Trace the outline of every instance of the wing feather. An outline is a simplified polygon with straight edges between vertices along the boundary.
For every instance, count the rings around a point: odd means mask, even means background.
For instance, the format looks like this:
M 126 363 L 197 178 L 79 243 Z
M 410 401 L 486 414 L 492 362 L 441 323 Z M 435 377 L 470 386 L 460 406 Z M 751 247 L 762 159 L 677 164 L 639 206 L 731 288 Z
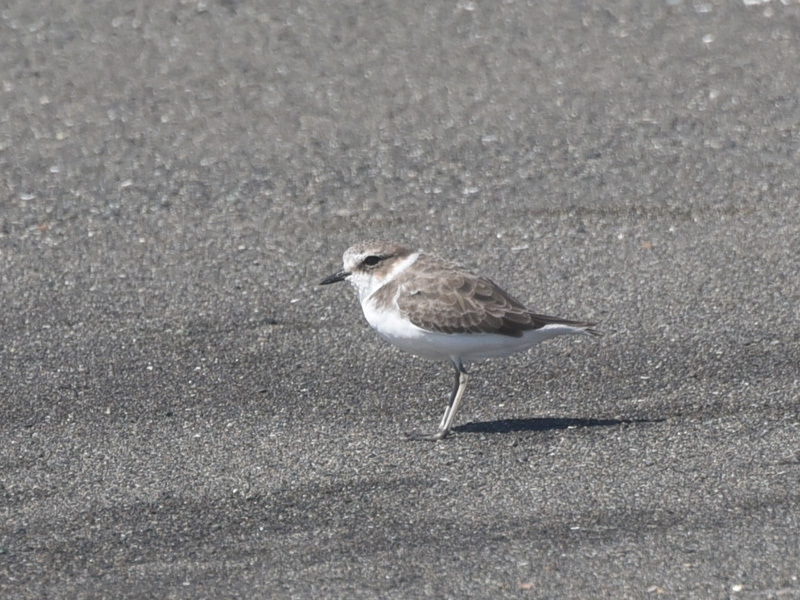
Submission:
M 398 308 L 412 323 L 426 330 L 447 333 L 491 333 L 519 337 L 527 330 L 539 328 L 546 324 L 537 319 L 519 302 L 488 279 L 476 276 L 453 264 L 424 254 L 418 260 L 413 273 L 402 273 L 385 292 L 393 295 Z
M 593 328 L 593 323 L 574 321 L 533 313 L 488 278 L 476 276 L 455 264 L 430 255 L 419 255 L 413 269 L 406 270 L 375 292 L 374 301 L 379 305 L 388 307 L 395 306 L 414 324 L 425 330 L 446 333 L 490 333 L 520 338 L 526 331 L 542 328 L 548 325 L 564 325 L 581 329 L 592 335 L 599 335 Z
M 420 255 L 411 270 L 402 273 L 375 292 L 375 302 L 386 306 L 395 305 L 412 323 L 425 330 L 446 333 L 491 333 L 513 337 L 520 337 L 527 331 L 541 328 L 551 324 L 560 324 L 583 329 L 589 334 L 598 334 L 592 329 L 593 324 L 532 313 L 524 305 L 487 278 L 476 276 L 457 265 L 430 255 Z

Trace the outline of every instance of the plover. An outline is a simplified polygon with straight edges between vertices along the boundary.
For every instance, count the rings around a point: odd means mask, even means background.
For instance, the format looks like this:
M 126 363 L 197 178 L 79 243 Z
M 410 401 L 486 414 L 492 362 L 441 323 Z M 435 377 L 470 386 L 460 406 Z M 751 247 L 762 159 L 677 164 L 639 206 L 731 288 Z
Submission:
M 343 269 L 323 280 L 320 286 L 346 280 L 355 287 L 366 320 L 382 338 L 404 351 L 427 359 L 450 361 L 455 367 L 455 381 L 448 405 L 436 431 L 427 434 L 414 432 L 406 435 L 415 439 L 441 440 L 448 435 L 468 381 L 465 362 L 505 356 L 528 349 L 547 339 L 566 334 L 583 334 L 598 335 L 592 323 L 562 319 L 533 313 L 489 279 L 475 275 L 456 264 L 398 243 L 377 240 L 358 243 L 346 250 L 343 256 Z

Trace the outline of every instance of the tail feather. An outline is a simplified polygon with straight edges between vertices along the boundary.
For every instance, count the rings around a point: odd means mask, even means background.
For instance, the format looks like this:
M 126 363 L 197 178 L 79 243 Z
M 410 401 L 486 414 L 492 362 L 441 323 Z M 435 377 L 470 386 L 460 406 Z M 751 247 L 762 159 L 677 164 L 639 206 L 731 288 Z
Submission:
M 592 323 L 585 323 L 584 325 L 586 326 L 583 330 L 585 333 L 596 337 L 602 337 L 603 333 L 595 329 L 596 324 Z
M 594 336 L 602 336 L 602 333 L 595 329 L 596 324 L 594 323 L 570 320 L 550 316 L 531 313 L 531 316 L 539 329 L 547 325 L 562 325 L 578 329 L 583 333 Z

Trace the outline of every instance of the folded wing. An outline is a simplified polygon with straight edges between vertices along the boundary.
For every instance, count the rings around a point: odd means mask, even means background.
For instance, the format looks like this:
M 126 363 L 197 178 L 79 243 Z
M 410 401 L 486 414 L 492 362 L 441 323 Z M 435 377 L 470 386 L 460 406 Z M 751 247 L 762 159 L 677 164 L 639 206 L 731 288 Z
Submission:
M 444 333 L 490 333 L 519 338 L 527 331 L 553 324 L 567 325 L 593 333 L 592 324 L 535 314 L 488 279 L 476 276 L 452 264 L 425 256 L 426 264 L 420 264 L 413 277 L 400 276 L 386 292 L 393 294 L 398 307 L 411 322 L 424 329 Z

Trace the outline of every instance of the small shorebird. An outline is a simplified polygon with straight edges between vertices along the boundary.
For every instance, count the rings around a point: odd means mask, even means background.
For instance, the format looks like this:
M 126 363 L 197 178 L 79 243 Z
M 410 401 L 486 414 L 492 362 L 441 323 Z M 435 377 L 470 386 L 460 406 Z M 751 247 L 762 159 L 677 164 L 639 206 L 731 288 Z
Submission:
M 409 438 L 439 440 L 448 436 L 468 380 L 464 362 L 504 356 L 528 349 L 547 339 L 566 334 L 582 334 L 599 335 L 592 323 L 569 320 L 534 313 L 487 278 L 474 275 L 456 264 L 397 243 L 385 241 L 365 241 L 351 247 L 343 254 L 343 269 L 323 280 L 320 286 L 346 280 L 356 288 L 365 318 L 381 337 L 402 350 L 427 359 L 451 361 L 455 368 L 455 382 L 447 408 L 436 431 L 431 433 L 409 433 Z

